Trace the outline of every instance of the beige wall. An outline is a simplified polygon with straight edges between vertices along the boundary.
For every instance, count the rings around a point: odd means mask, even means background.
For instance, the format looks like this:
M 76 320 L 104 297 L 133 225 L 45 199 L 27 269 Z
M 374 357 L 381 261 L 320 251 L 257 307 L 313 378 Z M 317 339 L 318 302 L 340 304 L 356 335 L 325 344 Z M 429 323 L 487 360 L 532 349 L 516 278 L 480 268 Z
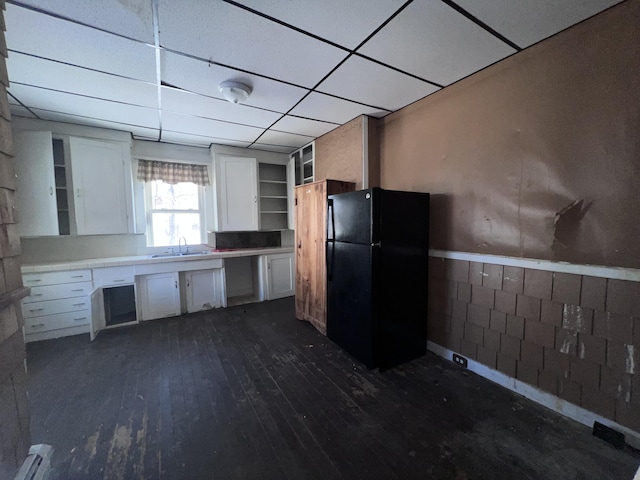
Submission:
M 15 473 L 26 457 L 30 443 L 29 414 L 27 396 L 27 382 L 24 362 L 25 358 L 25 350 L 22 332 L 22 324 L 20 300 L 27 293 L 27 289 L 23 288 L 20 269 L 21 259 L 20 239 L 17 232 L 15 213 L 15 172 L 13 166 L 13 146 L 11 128 L 11 121 L 6 90 L 9 84 L 6 68 L 6 60 L 7 54 L 3 28 L 0 32 L 0 478 L 14 478 Z M 0 24 L 4 25 L 2 9 L 0 11 Z
M 381 182 L 383 188 L 432 192 L 432 248 L 640 268 L 640 187 L 640 27 L 640 1 L 630 0 L 381 120 Z
M 316 181 L 331 179 L 352 182 L 356 183 L 356 189 L 363 189 L 363 170 L 362 157 L 363 153 L 362 132 L 364 117 L 360 116 L 351 121 L 316 139 L 314 155 L 315 166 L 314 177 Z
M 315 140 L 315 181 L 330 179 L 352 182 L 356 183 L 356 189 L 360 189 L 380 186 L 379 123 L 379 119 L 362 115 L 324 135 Z

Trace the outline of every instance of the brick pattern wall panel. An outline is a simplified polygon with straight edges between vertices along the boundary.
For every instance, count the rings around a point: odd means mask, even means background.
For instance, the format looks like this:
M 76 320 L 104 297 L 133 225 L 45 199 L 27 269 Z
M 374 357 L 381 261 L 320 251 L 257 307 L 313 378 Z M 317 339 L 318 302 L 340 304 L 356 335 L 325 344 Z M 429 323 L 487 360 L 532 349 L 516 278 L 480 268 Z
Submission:
M 6 89 L 9 85 L 6 64 L 6 45 L 4 39 L 4 2 L 0 2 L 0 58 L 0 420 L 0 479 L 13 478 L 26 456 L 31 442 L 29 426 L 30 422 L 27 395 L 27 379 L 24 365 L 25 355 L 24 341 L 22 333 L 23 322 L 20 312 L 20 295 L 24 295 L 26 290 L 22 288 L 20 249 L 20 239 L 16 229 L 15 204 L 15 170 L 13 164 L 13 143 L 11 127 L 11 117 L 8 106 Z
M 640 283 L 636 282 L 468 261 L 433 259 L 439 264 L 430 271 L 433 281 L 440 284 L 438 296 L 430 305 L 437 325 L 430 340 L 499 371 L 640 432 Z

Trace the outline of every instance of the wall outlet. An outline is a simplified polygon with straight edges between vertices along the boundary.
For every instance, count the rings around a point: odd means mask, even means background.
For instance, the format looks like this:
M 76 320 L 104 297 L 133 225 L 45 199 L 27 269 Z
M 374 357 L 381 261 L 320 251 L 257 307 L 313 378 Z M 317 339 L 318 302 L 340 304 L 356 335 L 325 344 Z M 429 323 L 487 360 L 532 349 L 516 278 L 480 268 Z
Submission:
M 453 356 L 453 362 L 465 368 L 467 367 L 467 359 L 459 355 L 454 353 Z

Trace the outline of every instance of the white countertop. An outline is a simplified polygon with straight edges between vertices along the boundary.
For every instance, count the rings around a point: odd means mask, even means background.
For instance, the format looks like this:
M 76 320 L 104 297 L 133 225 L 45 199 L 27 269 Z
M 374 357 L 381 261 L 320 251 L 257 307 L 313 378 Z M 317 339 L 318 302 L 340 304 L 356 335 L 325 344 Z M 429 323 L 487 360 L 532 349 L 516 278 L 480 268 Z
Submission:
M 217 252 L 212 252 L 200 255 L 174 256 L 152 258 L 152 255 L 147 255 L 120 257 L 97 258 L 89 259 L 58 262 L 52 262 L 36 264 L 26 264 L 22 265 L 21 270 L 23 274 L 49 272 L 79 269 L 88 269 L 119 266 L 163 263 L 174 262 L 182 262 L 252 256 L 277 253 L 289 253 L 294 251 L 293 246 L 283 247 L 253 248 L 229 250 Z

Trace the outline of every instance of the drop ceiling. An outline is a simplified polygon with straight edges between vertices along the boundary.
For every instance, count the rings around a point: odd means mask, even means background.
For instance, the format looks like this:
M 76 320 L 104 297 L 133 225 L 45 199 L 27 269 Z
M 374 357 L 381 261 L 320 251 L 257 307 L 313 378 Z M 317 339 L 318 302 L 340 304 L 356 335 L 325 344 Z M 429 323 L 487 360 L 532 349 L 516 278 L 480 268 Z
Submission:
M 5 17 L 12 115 L 129 131 L 133 138 L 199 146 L 215 143 L 287 153 L 363 113 L 380 118 L 526 48 L 619 2 L 610 0 L 322 0 L 208 0 L 106 0 L 86 2 L 63 0 L 7 1 Z M 253 92 L 244 104 L 236 105 L 226 102 L 217 87 L 224 80 L 238 80 L 251 86 Z

